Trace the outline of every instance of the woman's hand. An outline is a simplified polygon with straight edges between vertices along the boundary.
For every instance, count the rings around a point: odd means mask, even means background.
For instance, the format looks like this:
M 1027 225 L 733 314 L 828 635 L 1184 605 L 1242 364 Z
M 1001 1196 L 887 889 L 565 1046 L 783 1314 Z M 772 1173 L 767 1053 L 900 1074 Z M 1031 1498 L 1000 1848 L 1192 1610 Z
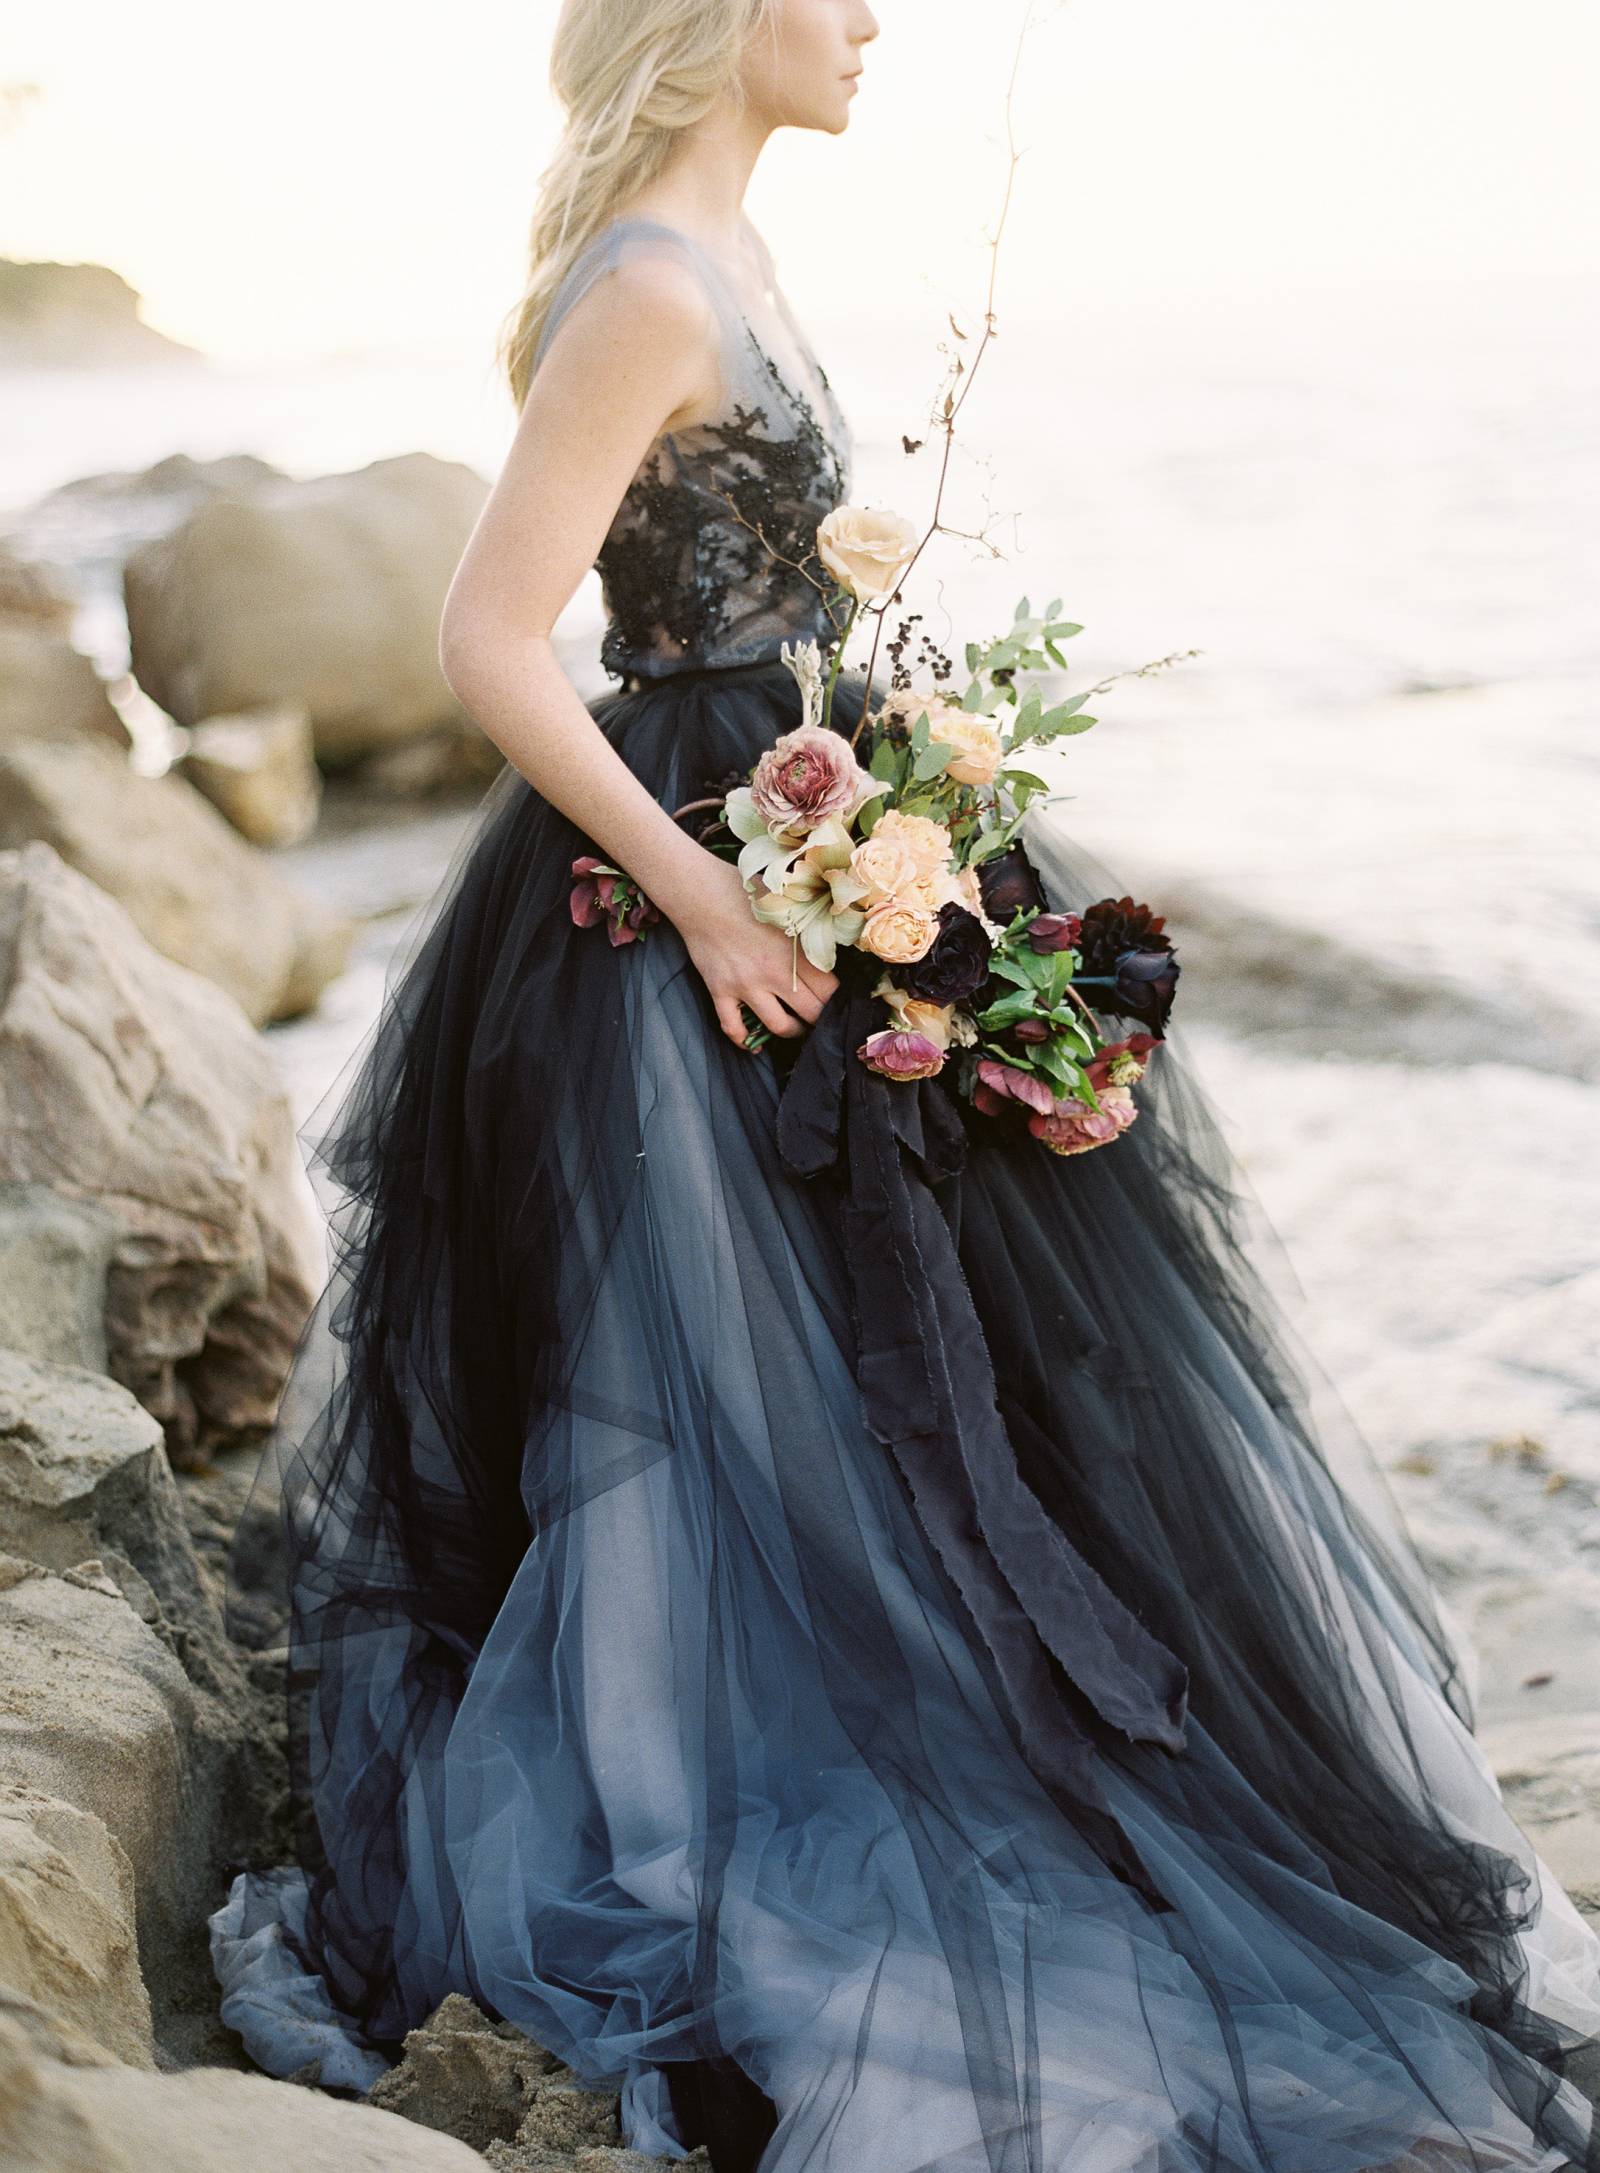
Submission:
M 692 901 L 671 916 L 712 998 L 721 1028 L 736 1045 L 744 1046 L 749 1030 L 738 1009 L 742 1001 L 775 1035 L 800 1036 L 815 1019 L 839 983 L 836 975 L 811 963 L 796 939 L 753 915 L 749 896 L 735 864 L 705 850 L 706 867 L 698 872 Z

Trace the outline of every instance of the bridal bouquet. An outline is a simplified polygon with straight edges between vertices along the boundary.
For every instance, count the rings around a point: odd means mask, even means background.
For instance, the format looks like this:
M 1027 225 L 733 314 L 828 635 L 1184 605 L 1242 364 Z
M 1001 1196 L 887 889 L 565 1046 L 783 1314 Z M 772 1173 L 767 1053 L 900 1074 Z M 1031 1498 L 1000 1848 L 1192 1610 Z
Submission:
M 1180 971 L 1162 918 L 1128 897 L 1098 901 L 1079 913 L 1054 913 L 1016 835 L 1030 802 L 1049 788 L 1028 763 L 1036 750 L 1093 725 L 1085 693 L 1049 705 L 1028 677 L 1065 664 L 1059 645 L 1082 629 L 1060 618 L 1059 599 L 1036 615 L 1025 597 L 999 640 L 966 646 L 968 682 L 960 697 L 899 687 L 847 737 L 832 726 L 833 696 L 849 634 L 862 607 L 892 596 L 917 543 L 909 523 L 893 513 L 839 506 L 818 526 L 818 553 L 836 582 L 846 621 L 834 642 L 785 644 L 781 655 L 801 688 L 804 720 L 764 752 L 747 778 L 726 791 L 701 841 L 737 860 L 755 915 L 788 932 L 816 967 L 872 974 L 884 1021 L 853 1053 L 860 1062 L 894 1081 L 944 1074 L 982 1114 L 1020 1124 L 1055 1154 L 1078 1154 L 1117 1138 L 1137 1114 L 1132 1092 L 1161 1041 Z M 573 863 L 572 918 L 582 926 L 607 922 L 613 943 L 636 939 L 659 914 L 623 872 L 586 855 Z M 748 1010 L 750 1049 L 771 1037 Z

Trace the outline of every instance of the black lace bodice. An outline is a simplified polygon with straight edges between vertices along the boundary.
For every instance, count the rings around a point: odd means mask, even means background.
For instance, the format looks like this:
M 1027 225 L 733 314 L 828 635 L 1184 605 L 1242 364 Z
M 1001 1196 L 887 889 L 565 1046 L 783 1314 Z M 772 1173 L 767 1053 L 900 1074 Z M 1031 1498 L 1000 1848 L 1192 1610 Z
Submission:
M 606 670 L 625 679 L 659 678 L 676 670 L 776 660 L 785 641 L 829 635 L 814 537 L 821 518 L 848 497 L 853 450 L 850 428 L 826 377 L 777 288 L 769 253 L 747 225 L 753 273 L 768 305 L 761 321 L 717 263 L 690 236 L 658 221 L 630 216 L 610 222 L 580 253 L 561 285 L 542 331 L 535 367 L 559 320 L 596 278 L 631 254 L 662 253 L 694 268 L 716 312 L 721 335 L 723 395 L 715 418 L 657 440 L 625 493 L 596 559 L 608 621 L 599 653 Z

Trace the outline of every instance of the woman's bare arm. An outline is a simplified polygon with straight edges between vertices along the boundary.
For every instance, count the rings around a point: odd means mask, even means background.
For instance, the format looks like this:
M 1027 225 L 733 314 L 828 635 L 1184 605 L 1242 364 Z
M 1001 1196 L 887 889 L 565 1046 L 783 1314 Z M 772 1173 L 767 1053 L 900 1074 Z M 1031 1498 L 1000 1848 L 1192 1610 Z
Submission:
M 527 779 L 633 877 L 680 931 L 731 1038 L 742 1041 L 741 999 L 776 1033 L 798 1034 L 837 984 L 779 931 L 753 918 L 737 870 L 686 834 L 609 744 L 555 656 L 553 626 L 598 553 L 625 490 L 657 437 L 714 397 L 718 365 L 716 323 L 706 299 L 684 267 L 638 260 L 615 268 L 580 298 L 552 337 L 530 387 L 506 461 L 480 514 L 448 593 L 440 626 L 440 664 L 458 700 Z

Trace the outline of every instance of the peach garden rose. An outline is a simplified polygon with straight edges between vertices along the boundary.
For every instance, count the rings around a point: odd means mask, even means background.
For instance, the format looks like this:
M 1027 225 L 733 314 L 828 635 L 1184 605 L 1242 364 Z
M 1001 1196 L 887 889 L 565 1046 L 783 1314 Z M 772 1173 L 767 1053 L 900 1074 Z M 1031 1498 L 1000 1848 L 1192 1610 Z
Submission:
M 930 875 L 947 868 L 951 857 L 952 841 L 948 827 L 925 816 L 909 814 L 890 806 L 880 817 L 872 832 L 873 839 L 892 839 L 903 845 L 919 874 Z
M 891 830 L 886 833 L 881 819 L 872 834 L 855 847 L 851 862 L 852 874 L 866 886 L 865 902 L 869 908 L 894 896 L 909 892 L 920 876 L 920 865 L 905 841 Z
M 859 947 L 889 964 L 907 964 L 924 956 L 940 931 L 937 915 L 920 905 L 893 898 L 867 913 L 857 940 Z

